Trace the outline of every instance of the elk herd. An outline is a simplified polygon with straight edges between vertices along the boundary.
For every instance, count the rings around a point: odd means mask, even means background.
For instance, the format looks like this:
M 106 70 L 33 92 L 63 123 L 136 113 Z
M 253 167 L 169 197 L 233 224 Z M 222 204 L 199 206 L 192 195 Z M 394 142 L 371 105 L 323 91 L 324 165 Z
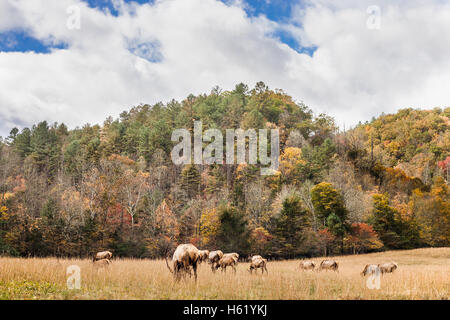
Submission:
M 207 250 L 200 250 L 191 244 L 181 244 L 176 249 L 172 257 L 171 268 L 167 256 L 165 259 L 167 267 L 174 276 L 176 281 L 187 275 L 192 276 L 192 270 L 197 281 L 197 270 L 199 265 L 203 262 L 209 263 L 213 273 L 220 268 L 222 272 L 226 272 L 227 267 L 231 267 L 235 273 L 239 257 L 238 253 L 224 253 L 220 250 L 211 251 Z M 319 272 L 323 270 L 329 270 L 339 272 L 339 263 L 331 259 L 326 259 L 321 262 L 316 269 L 316 262 L 310 261 L 301 261 L 298 268 L 303 271 L 309 270 Z M 394 272 L 398 267 L 397 263 L 393 262 L 379 264 L 367 264 L 361 274 L 363 276 L 390 273 Z M 248 270 L 250 274 L 259 269 L 264 273 L 268 274 L 267 265 L 267 260 L 259 255 L 254 255 L 249 259 L 250 265 Z M 94 265 L 98 267 L 108 267 L 111 263 L 112 253 L 109 251 L 103 251 L 96 254 L 93 259 Z

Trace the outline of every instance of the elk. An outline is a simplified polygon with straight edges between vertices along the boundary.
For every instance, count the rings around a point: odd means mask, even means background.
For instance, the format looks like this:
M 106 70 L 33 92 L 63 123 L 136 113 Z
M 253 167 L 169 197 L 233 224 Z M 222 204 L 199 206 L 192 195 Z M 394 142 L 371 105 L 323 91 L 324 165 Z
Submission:
M 239 256 L 239 254 L 237 253 L 226 253 L 228 254 L 224 254 L 223 257 L 229 257 L 229 256 L 234 258 L 236 261 L 237 262 L 238 262 Z
M 249 263 L 250 262 L 254 261 L 252 260 L 263 259 L 262 256 L 258 255 L 255 255 L 248 259 Z
M 101 251 L 103 252 L 98 252 L 93 258 L 93 262 L 98 261 L 96 260 L 101 260 L 106 259 L 111 260 L 111 259 L 113 255 L 110 251 Z
M 379 265 L 381 273 L 383 274 L 386 273 L 391 273 L 395 271 L 398 267 L 398 264 L 394 262 L 390 262 L 388 263 L 384 263 Z
M 112 262 L 108 259 L 100 259 L 102 260 L 98 260 L 94 261 L 94 266 L 97 268 L 105 268 L 109 267 L 109 266 L 111 263 Z
M 361 273 L 361 276 L 363 276 L 375 274 L 379 274 L 380 272 L 380 265 L 371 264 L 367 264 L 364 269 Z
M 226 268 L 229 266 L 231 266 L 236 274 L 236 270 L 237 258 L 232 254 L 227 254 L 222 257 L 216 265 L 215 269 L 221 268 L 222 272 L 225 271 L 226 273 Z
M 173 274 L 176 281 L 180 280 L 183 271 L 190 274 L 190 266 L 194 271 L 195 280 L 197 281 L 197 266 L 199 262 L 200 257 L 199 255 L 199 251 L 194 245 L 190 244 L 183 244 L 178 246 L 173 255 L 172 260 L 173 270 L 169 265 L 168 261 L 166 256 L 166 264 L 170 272 Z
M 262 272 L 263 275 L 264 273 L 264 269 L 268 275 L 268 271 L 266 267 L 267 263 L 267 259 L 262 258 L 261 256 L 257 255 L 258 256 L 253 256 L 251 262 L 249 270 L 250 274 L 251 274 L 254 269 L 256 274 L 257 273 L 257 269 L 260 268 L 261 268 Z
M 210 250 L 199 250 L 199 263 L 201 263 L 208 260 L 210 252 L 208 251 Z
M 312 261 L 301 261 L 299 267 L 300 270 L 312 270 L 312 272 L 315 268 L 315 263 Z
M 209 254 L 208 259 L 211 266 L 212 271 L 215 272 L 216 268 L 216 265 L 224 255 L 222 251 L 221 250 L 217 250 L 215 251 L 211 251 Z
M 320 271 L 324 269 L 327 270 L 332 270 L 338 272 L 338 264 L 336 261 L 332 260 L 323 260 L 320 265 L 317 271 L 319 272 Z

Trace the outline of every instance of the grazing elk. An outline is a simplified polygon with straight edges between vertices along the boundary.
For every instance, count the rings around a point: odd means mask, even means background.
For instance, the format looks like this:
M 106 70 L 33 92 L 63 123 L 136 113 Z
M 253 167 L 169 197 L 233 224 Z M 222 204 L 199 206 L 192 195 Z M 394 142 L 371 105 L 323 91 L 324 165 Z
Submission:
M 99 268 L 105 268 L 109 267 L 109 266 L 111 263 L 112 262 L 108 259 L 100 259 L 102 260 L 98 260 L 94 261 L 94 267 Z
M 226 253 L 228 254 L 224 254 L 223 257 L 232 257 L 236 260 L 236 264 L 238 262 L 239 258 L 239 254 L 237 253 Z
M 208 258 L 210 265 L 211 263 L 211 268 L 213 272 L 215 272 L 217 263 L 221 260 L 224 255 L 222 251 L 221 250 L 217 250 L 215 251 L 211 251 Z
M 250 257 L 248 261 L 251 262 L 255 260 L 262 259 L 263 259 L 262 256 L 258 255 L 255 255 L 251 257 L 251 259 Z
M 262 257 L 258 255 L 252 257 L 251 262 L 249 269 L 250 274 L 252 274 L 252 272 L 254 269 L 256 274 L 257 273 L 257 269 L 260 268 L 261 268 L 263 274 L 265 270 L 268 275 L 267 264 L 267 259 L 262 258 Z
M 166 264 L 171 273 L 173 274 L 176 281 L 180 280 L 181 276 L 183 275 L 182 272 L 189 273 L 191 276 L 190 269 L 191 266 L 194 272 L 195 279 L 197 282 L 197 266 L 199 262 L 200 257 L 199 256 L 199 251 L 194 245 L 190 244 L 183 244 L 178 246 L 173 255 L 172 259 L 173 271 L 170 267 L 166 256 Z
M 371 264 L 367 264 L 364 269 L 361 273 L 361 276 L 363 276 L 375 274 L 379 274 L 381 272 L 380 269 L 380 265 Z
M 301 261 L 299 265 L 299 269 L 302 270 L 310 270 L 314 271 L 315 267 L 315 263 L 312 261 Z
M 208 260 L 210 252 L 209 250 L 199 250 L 199 264 L 203 262 Z
M 221 268 L 222 272 L 225 271 L 226 273 L 226 268 L 229 266 L 231 266 L 236 274 L 236 268 L 237 260 L 238 258 L 233 254 L 227 254 L 223 256 L 216 265 L 215 269 Z
M 101 252 L 98 252 L 93 258 L 93 262 L 100 260 L 106 259 L 111 260 L 111 259 L 113 255 L 110 251 L 105 251 Z
M 394 262 L 390 262 L 388 263 L 384 263 L 379 265 L 381 273 L 383 274 L 386 273 L 391 273 L 395 271 L 398 267 L 398 264 Z
M 336 261 L 332 260 L 323 260 L 320 265 L 317 271 L 320 272 L 320 271 L 325 269 L 326 270 L 332 270 L 336 272 L 340 272 L 338 270 L 338 264 Z

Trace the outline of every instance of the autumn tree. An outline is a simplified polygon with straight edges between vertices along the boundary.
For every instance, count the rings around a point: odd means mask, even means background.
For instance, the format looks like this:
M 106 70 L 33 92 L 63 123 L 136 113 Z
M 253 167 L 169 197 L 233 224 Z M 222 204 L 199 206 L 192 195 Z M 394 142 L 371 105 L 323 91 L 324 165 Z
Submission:
M 340 240 L 342 253 L 344 249 L 343 239 L 348 229 L 347 216 L 348 212 L 345 206 L 343 197 L 337 190 L 333 188 L 332 184 L 326 182 L 322 182 L 311 189 L 311 198 L 314 208 L 319 220 L 322 221 L 322 225 L 327 228 L 335 236 Z
M 378 234 L 374 231 L 373 227 L 367 224 L 363 223 L 353 223 L 351 227 L 351 231 L 345 239 L 345 246 L 351 250 L 353 254 L 357 254 L 375 250 L 382 248 L 383 244 L 379 238 Z

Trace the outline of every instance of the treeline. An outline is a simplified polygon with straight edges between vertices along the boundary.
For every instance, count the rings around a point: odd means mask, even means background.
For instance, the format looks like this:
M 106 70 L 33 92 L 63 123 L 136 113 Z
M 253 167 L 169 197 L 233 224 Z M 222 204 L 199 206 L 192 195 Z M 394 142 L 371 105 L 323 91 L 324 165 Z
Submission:
M 180 243 L 192 243 L 198 247 L 280 258 L 366 252 L 388 249 L 403 249 L 427 246 L 448 246 L 450 239 L 450 211 L 448 183 L 450 160 L 450 108 L 425 111 L 405 109 L 393 115 L 383 115 L 346 132 L 338 131 L 333 119 L 325 114 L 315 116 L 307 106 L 296 102 L 281 90 L 271 90 L 261 81 L 251 90 L 241 83 L 229 92 L 216 87 L 208 95 L 190 96 L 180 102 L 174 100 L 166 104 L 141 105 L 121 114 L 119 119 L 108 118 L 102 126 L 90 125 L 70 130 L 63 124 L 42 122 L 30 128 L 12 129 L 10 135 L 0 141 L 0 254 L 18 256 L 87 256 L 98 250 L 112 249 L 117 257 L 162 257 Z M 192 130 L 196 120 L 203 121 L 203 129 L 216 128 L 223 130 L 233 128 L 280 129 L 280 167 L 274 176 L 261 176 L 257 165 L 196 165 L 176 166 L 172 163 L 170 153 L 174 145 L 170 138 L 174 129 L 185 128 Z

